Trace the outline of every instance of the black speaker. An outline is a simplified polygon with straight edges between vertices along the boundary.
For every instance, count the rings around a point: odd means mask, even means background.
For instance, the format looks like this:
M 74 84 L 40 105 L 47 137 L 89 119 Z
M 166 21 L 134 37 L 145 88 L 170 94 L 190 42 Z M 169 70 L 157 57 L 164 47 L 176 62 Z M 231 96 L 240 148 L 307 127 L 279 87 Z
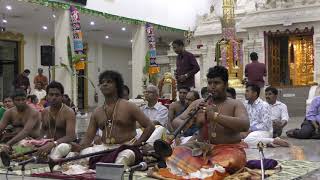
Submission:
M 41 46 L 41 65 L 44 66 L 53 66 L 55 65 L 54 46 L 48 45 L 43 45 L 45 46 Z

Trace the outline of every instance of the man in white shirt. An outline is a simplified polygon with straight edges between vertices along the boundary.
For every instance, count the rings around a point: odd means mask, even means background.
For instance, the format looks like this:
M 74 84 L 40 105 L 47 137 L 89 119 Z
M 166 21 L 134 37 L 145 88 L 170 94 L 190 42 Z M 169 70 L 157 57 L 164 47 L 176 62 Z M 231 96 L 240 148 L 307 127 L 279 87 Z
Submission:
M 32 95 L 36 95 L 39 101 L 40 102 L 44 97 L 45 99 L 46 93 L 46 92 L 43 88 L 43 86 L 41 82 L 36 82 L 35 87 L 36 88 L 32 90 L 30 94 Z
M 148 118 L 156 125 L 162 125 L 163 127 L 167 127 L 168 119 L 168 109 L 160 103 L 158 102 L 159 94 L 159 88 L 153 85 L 149 85 L 144 92 L 145 99 L 148 103 L 145 105 L 141 107 L 141 109 Z
M 245 142 L 251 147 L 256 147 L 260 141 L 267 145 L 274 145 L 272 144 L 283 146 L 290 146 L 287 142 L 279 138 L 273 138 L 273 129 L 271 116 L 271 112 L 269 104 L 259 98 L 260 90 L 259 86 L 252 84 L 248 84 L 246 88 L 245 96 L 246 100 L 244 104 L 247 110 L 250 122 L 249 132 L 242 133 Z
M 266 88 L 265 92 L 266 100 L 268 103 L 271 109 L 271 118 L 273 125 L 273 136 L 274 138 L 279 137 L 281 136 L 283 128 L 286 126 L 289 119 L 289 117 L 287 107 L 285 104 L 279 101 L 277 101 L 278 94 L 278 90 L 276 88 L 269 86 L 271 87 Z

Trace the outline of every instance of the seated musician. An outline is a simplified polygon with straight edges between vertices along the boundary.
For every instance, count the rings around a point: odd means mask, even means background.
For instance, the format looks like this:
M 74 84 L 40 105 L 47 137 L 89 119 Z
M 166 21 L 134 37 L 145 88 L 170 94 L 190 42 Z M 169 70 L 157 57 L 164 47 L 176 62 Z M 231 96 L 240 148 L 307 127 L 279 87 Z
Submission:
M 194 172 L 198 172 L 202 168 L 211 168 L 215 166 L 215 164 L 223 167 L 227 173 L 231 174 L 244 167 L 246 163 L 246 155 L 244 149 L 244 145 L 240 144 L 241 140 L 240 132 L 249 130 L 249 119 L 244 105 L 239 101 L 232 99 L 226 97 L 226 89 L 228 85 L 228 70 L 222 66 L 216 66 L 211 68 L 210 67 L 207 74 L 208 92 L 212 94 L 212 98 L 209 98 L 207 102 L 202 99 L 197 100 L 192 103 L 183 114 L 173 120 L 173 126 L 177 128 L 189 117 L 190 112 L 194 111 L 197 108 L 201 108 L 200 109 L 193 119 L 197 123 L 200 128 L 197 140 L 174 148 L 173 153 L 166 161 L 168 166 L 171 170 L 178 169 L 185 174 L 189 174 Z
M 41 134 L 43 138 L 52 139 L 52 140 L 42 146 L 38 148 L 38 155 L 44 156 L 52 151 L 51 158 L 60 158 L 68 154 L 71 149 L 71 145 L 65 144 L 72 142 L 76 139 L 75 127 L 76 121 L 74 110 L 69 107 L 63 103 L 64 88 L 62 84 L 53 80 L 46 88 L 47 94 L 47 99 L 50 105 L 50 106 L 44 109 L 41 114 L 42 118 Z M 63 154 L 58 154 L 53 151 L 58 151 L 59 148 L 65 149 L 65 148 L 69 149 Z
M 96 157 L 89 160 L 90 168 L 95 168 L 95 163 L 99 162 L 118 163 L 124 164 L 129 166 L 142 160 L 142 157 L 139 150 L 136 146 L 129 146 L 132 145 L 138 145 L 146 141 L 150 136 L 154 130 L 154 126 L 153 124 L 136 105 L 122 98 L 123 86 L 123 80 L 121 75 L 117 72 L 107 70 L 100 74 L 99 79 L 100 89 L 105 98 L 104 105 L 96 108 L 92 114 L 88 128 L 84 138 L 80 143 L 80 147 L 74 148 L 75 152 L 81 150 L 81 154 L 86 154 L 102 150 L 118 148 L 116 153 L 105 154 L 103 157 Z M 90 147 L 98 129 L 102 129 L 102 145 Z M 138 140 L 136 137 L 136 121 L 145 129 Z
M 21 89 L 16 89 L 11 96 L 12 99 L 15 106 L 5 111 L 2 121 L 0 123 L 1 141 L 0 143 L 7 143 L 3 146 L 8 150 L 12 148 L 10 147 L 12 146 L 21 140 L 27 137 L 39 138 L 40 132 L 40 121 L 41 117 L 39 112 L 27 105 L 27 100 L 26 96 L 27 96 L 25 91 Z M 9 126 L 11 126 L 11 129 L 5 129 Z

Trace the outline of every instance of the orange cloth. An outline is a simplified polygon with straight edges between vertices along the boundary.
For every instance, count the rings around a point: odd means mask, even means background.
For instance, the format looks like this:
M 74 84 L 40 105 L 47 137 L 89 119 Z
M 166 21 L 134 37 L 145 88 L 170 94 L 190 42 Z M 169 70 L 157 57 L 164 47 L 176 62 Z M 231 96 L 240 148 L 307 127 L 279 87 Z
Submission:
M 179 146 L 175 147 L 172 155 L 167 159 L 167 163 L 177 167 L 187 174 L 198 171 L 202 168 L 209 167 L 213 167 L 214 164 L 218 164 L 224 167 L 227 173 L 223 174 L 219 173 L 216 173 L 208 179 L 223 179 L 228 173 L 230 174 L 234 173 L 242 168 L 246 165 L 246 155 L 244 149 L 245 145 L 238 143 L 240 144 L 227 144 L 211 145 L 211 150 L 205 158 L 203 155 L 197 156 L 192 156 L 192 148 L 184 146 Z M 158 172 L 160 175 L 165 177 L 169 173 L 174 176 L 176 176 L 167 171 L 163 170 Z
M 42 75 L 38 75 L 36 76 L 35 76 L 34 80 L 34 84 L 38 83 L 36 82 L 41 82 L 43 86 L 44 89 L 48 84 L 48 80 L 46 76 Z

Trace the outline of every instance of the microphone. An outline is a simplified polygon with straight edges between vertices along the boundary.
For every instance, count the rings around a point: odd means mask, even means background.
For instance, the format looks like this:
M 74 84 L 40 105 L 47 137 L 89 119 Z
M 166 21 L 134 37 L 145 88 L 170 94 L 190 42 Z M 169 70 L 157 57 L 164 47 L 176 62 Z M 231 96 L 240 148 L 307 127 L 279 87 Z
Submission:
M 38 158 L 35 156 L 33 156 L 33 157 L 27 160 L 17 163 L 16 163 L 10 167 L 24 166 L 29 163 L 36 162 L 38 161 Z
M 131 168 L 126 169 L 126 172 L 132 172 L 138 170 L 145 170 L 149 167 L 148 166 L 146 162 L 141 162 L 137 165 L 129 167 Z

